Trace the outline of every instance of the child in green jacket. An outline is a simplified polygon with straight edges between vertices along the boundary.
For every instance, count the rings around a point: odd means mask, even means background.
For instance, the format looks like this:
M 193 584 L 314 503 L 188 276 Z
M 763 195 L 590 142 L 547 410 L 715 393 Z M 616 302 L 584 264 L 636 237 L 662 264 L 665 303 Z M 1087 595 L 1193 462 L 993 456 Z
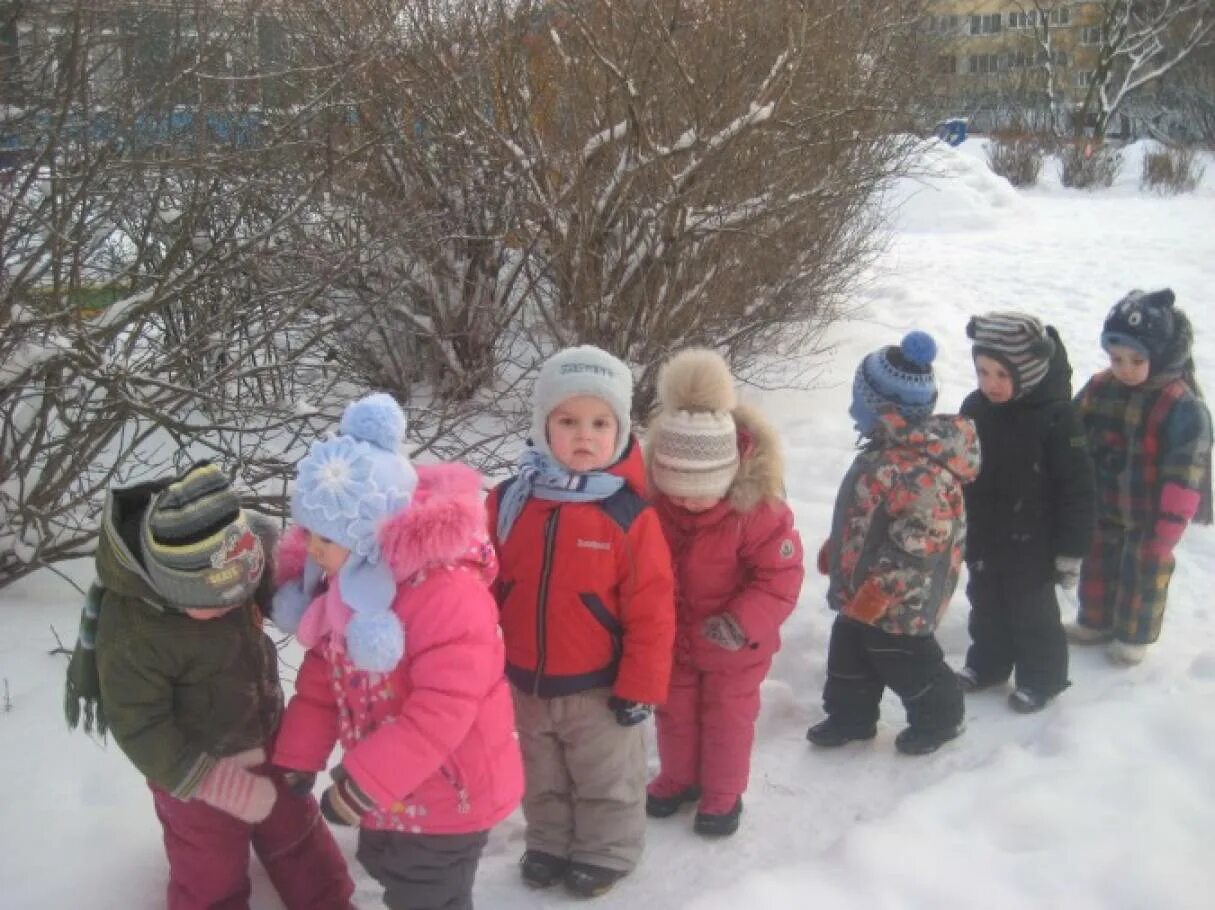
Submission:
M 268 603 L 270 574 L 264 571 L 275 538 L 273 527 L 254 527 L 218 466 L 202 462 L 181 476 L 110 491 L 106 502 L 96 558 L 97 579 L 86 597 L 79 638 L 68 672 L 65 705 L 70 727 L 83 719 L 86 731 L 109 732 L 148 783 L 163 832 L 170 869 L 167 902 L 172 910 L 246 905 L 249 897 L 248 854 L 252 845 L 287 908 L 347 908 L 353 888 L 342 857 L 307 788 L 264 763 L 283 712 L 274 643 L 263 632 L 259 603 Z

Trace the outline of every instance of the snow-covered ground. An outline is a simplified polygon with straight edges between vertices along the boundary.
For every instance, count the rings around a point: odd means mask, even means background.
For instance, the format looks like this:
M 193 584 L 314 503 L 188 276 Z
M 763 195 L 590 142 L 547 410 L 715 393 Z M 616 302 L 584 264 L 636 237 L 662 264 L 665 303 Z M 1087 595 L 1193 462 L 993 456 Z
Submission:
M 648 849 L 640 869 L 595 905 L 604 908 L 938 908 L 1206 908 L 1215 905 L 1215 709 L 1215 610 L 1215 531 L 1198 527 L 1182 541 L 1163 637 L 1137 669 L 1115 669 L 1098 650 L 1072 650 L 1072 688 L 1039 716 L 1014 715 L 998 690 L 969 699 L 967 733 L 928 758 L 896 755 L 892 739 L 904 722 L 900 704 L 889 696 L 876 742 L 817 752 L 803 740 L 805 728 L 819 718 L 829 625 L 824 581 L 812 571 L 768 682 L 742 829 L 732 840 L 709 843 L 692 834 L 690 812 L 650 824 Z M 978 140 L 954 150 L 938 145 L 927 157 L 949 175 L 902 181 L 890 195 L 901 206 L 895 239 L 856 301 L 863 311 L 833 334 L 836 352 L 817 389 L 756 395 L 786 433 L 789 493 L 810 553 L 826 533 L 837 484 L 852 456 L 853 437 L 846 411 L 852 372 L 860 356 L 916 327 L 933 333 L 940 344 L 941 409 L 954 409 L 974 384 L 964 327 L 970 314 L 1000 307 L 1036 312 L 1060 328 L 1080 382 L 1102 364 L 1097 336 L 1107 308 L 1131 287 L 1172 287 L 1196 324 L 1199 376 L 1215 389 L 1215 331 L 1211 325 L 1211 290 L 1215 285 L 1215 160 L 1197 194 L 1173 199 L 1142 194 L 1136 188 L 1141 149 L 1131 148 L 1123 175 L 1112 189 L 1091 193 L 1063 190 L 1050 163 L 1039 188 L 1017 193 L 987 171 Z M 50 655 L 53 624 L 68 645 L 74 637 L 79 596 L 55 574 L 42 573 L 0 593 L 0 907 L 138 910 L 161 906 L 166 867 L 147 789 L 119 751 L 65 730 L 60 703 L 64 658 Z M 476 883 L 478 907 L 493 910 L 566 906 L 566 895 L 526 891 L 517 876 L 524 827 L 518 814 L 494 831 Z M 958 666 L 967 645 L 965 599 L 961 585 L 939 635 L 950 660 Z M 359 906 L 378 907 L 378 890 L 355 863 L 350 832 L 338 832 L 359 882 Z M 280 907 L 258 875 L 254 908 Z M 87 581 L 87 565 L 66 569 L 79 582 Z

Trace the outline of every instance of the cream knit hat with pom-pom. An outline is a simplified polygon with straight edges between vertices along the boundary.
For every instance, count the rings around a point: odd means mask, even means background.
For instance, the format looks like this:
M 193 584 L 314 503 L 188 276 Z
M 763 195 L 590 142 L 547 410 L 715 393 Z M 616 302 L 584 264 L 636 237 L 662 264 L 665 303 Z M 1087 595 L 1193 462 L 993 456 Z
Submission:
M 650 425 L 650 473 L 655 486 L 667 496 L 697 498 L 721 498 L 728 492 L 739 467 L 739 454 L 736 425 L 731 414 L 737 403 L 734 385 L 728 366 L 720 355 L 708 349 L 688 349 L 676 355 L 661 368 L 658 380 L 658 410 Z

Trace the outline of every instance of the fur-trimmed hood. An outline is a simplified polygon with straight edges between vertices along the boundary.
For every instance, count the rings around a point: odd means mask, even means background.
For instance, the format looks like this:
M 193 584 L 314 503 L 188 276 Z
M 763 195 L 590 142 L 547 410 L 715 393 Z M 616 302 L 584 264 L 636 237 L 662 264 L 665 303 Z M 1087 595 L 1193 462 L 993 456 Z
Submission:
M 417 465 L 418 485 L 408 508 L 386 520 L 377 531 L 382 554 L 398 583 L 403 583 L 427 570 L 438 566 L 471 564 L 491 580 L 497 568 L 480 555 L 487 538 L 486 514 L 481 494 L 481 476 L 474 470 L 461 464 Z M 293 525 L 284 536 L 280 545 L 275 570 L 276 587 L 303 574 L 307 554 L 307 530 Z

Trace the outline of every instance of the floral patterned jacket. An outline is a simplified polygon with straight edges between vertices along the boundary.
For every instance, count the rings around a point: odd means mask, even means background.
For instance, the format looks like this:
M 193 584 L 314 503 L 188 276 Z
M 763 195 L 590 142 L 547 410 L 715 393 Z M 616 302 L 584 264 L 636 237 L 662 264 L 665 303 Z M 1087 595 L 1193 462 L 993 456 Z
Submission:
M 828 600 L 831 609 L 894 634 L 932 635 L 956 586 L 965 544 L 965 514 L 962 487 L 976 478 L 980 464 L 980 450 L 975 426 L 968 418 L 940 414 L 912 425 L 892 411 L 881 416 L 872 436 L 857 456 L 842 483 L 834 509 L 831 536 L 820 559 L 830 577 Z

